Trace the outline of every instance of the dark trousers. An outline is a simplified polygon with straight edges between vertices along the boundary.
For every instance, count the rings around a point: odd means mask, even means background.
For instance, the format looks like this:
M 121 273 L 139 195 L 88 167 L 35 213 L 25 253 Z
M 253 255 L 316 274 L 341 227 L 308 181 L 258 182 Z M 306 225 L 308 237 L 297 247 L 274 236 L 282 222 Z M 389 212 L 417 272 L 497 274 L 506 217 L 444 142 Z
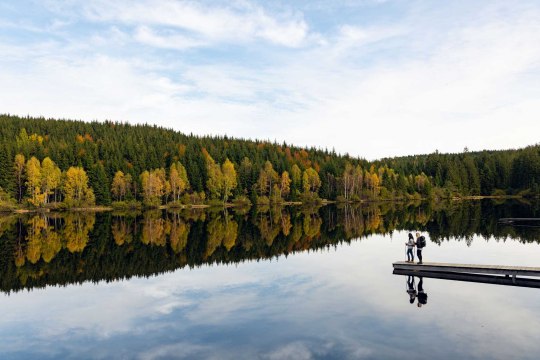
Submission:
M 414 288 L 415 284 L 414 281 L 414 277 L 412 276 L 408 276 L 408 277 L 407 281 L 408 289 L 412 291 L 416 290 Z
M 420 263 L 421 261 L 422 263 L 422 251 L 421 249 L 417 249 L 417 255 Z
M 412 261 L 410 260 L 414 261 L 414 258 L 413 249 L 409 248 L 407 250 L 407 260 Z

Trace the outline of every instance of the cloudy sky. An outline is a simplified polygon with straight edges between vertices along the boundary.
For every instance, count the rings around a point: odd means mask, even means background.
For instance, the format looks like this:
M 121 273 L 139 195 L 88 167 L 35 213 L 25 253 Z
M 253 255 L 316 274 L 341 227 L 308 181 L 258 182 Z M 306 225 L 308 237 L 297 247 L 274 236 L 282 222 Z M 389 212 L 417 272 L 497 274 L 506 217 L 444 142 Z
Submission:
M 332 149 L 371 159 L 387 156 L 431 152 L 511 148 L 538 143 L 540 129 L 540 3 L 536 1 L 390 1 L 376 0 L 236 1 L 120 0 L 18 1 L 0 0 L 0 113 L 92 120 L 110 120 L 157 124 L 186 132 L 264 139 Z

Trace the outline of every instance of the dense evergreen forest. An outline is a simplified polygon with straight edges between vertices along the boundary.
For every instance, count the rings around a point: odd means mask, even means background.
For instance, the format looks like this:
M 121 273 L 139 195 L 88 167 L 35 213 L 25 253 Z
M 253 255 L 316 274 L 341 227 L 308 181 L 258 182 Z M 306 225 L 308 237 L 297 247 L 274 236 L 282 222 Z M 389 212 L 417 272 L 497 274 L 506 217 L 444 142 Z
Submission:
M 200 204 L 253 203 L 262 204 L 292 202 L 348 201 L 431 198 L 436 199 L 483 195 L 506 195 L 537 196 L 540 192 L 540 145 L 515 150 L 471 152 L 456 154 L 434 154 L 386 159 L 372 162 L 327 150 L 313 148 L 307 149 L 265 141 L 255 141 L 222 137 L 203 137 L 183 134 L 172 130 L 148 125 L 132 125 L 115 122 L 86 122 L 0 115 L 0 203 L 2 208 L 35 207 L 70 207 L 112 204 L 119 207 Z

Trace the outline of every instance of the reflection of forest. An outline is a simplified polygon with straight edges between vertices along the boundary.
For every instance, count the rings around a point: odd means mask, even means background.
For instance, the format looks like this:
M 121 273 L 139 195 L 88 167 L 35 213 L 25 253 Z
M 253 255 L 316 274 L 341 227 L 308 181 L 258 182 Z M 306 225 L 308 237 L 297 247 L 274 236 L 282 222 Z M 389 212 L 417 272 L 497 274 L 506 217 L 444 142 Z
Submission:
M 6 292 L 52 284 L 66 284 L 87 281 L 113 280 L 134 276 L 146 276 L 187 266 L 192 267 L 204 264 L 239 262 L 247 260 L 265 259 L 293 252 L 320 248 L 373 234 L 385 234 L 397 230 L 419 230 L 427 232 L 430 240 L 438 243 L 453 238 L 470 242 L 475 234 L 487 239 L 504 240 L 511 238 L 524 242 L 539 241 L 539 228 L 503 226 L 496 221 L 503 217 L 537 217 L 540 211 L 539 205 L 514 202 L 498 204 L 490 201 L 475 201 L 444 204 L 416 203 L 409 204 L 390 202 L 375 204 L 328 206 L 320 208 L 262 207 L 257 209 L 232 211 L 206 211 L 202 210 L 165 212 L 159 210 L 149 211 L 142 214 L 46 213 L 29 216 L 9 216 L 0 218 L 0 287 Z

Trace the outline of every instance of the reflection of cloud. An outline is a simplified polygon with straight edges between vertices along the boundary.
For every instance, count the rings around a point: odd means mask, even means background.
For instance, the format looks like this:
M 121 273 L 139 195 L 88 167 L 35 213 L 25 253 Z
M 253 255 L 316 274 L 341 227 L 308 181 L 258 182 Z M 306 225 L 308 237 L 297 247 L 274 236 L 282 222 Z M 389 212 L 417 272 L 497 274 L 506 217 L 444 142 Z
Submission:
M 280 347 L 272 352 L 266 356 L 263 356 L 263 358 L 272 359 L 270 360 L 279 359 L 290 359 L 305 360 L 312 359 L 313 357 L 312 353 L 307 345 L 303 343 L 299 342 L 293 342 Z
M 347 342 L 329 341 L 321 341 L 317 340 L 307 341 L 293 341 L 280 346 L 266 354 L 261 355 L 261 358 L 273 360 L 276 359 L 300 359 L 326 358 L 330 357 L 335 358 L 360 359 L 372 355 L 372 353 L 369 349 L 358 344 L 348 344 Z
M 414 358 L 416 347 L 421 346 L 426 353 L 484 357 L 511 356 L 514 348 L 518 347 L 535 355 L 540 349 L 532 329 L 540 325 L 540 293 L 534 289 L 520 289 L 428 279 L 423 282 L 429 296 L 428 305 L 420 309 L 409 305 L 403 277 L 391 275 L 391 261 L 401 259 L 405 234 L 397 231 L 392 237 L 374 236 L 333 250 L 294 254 L 276 261 L 248 262 L 232 266 L 206 266 L 191 270 L 185 269 L 148 278 L 137 278 L 127 281 L 46 289 L 0 297 L 3 316 L 0 332 L 0 354 L 10 350 L 21 352 L 31 346 L 37 353 L 59 355 L 96 354 L 106 359 L 120 346 L 128 350 L 117 353 L 131 358 L 135 352 L 143 359 L 195 357 L 236 359 L 240 353 L 246 358 L 300 358 L 335 357 L 339 358 L 386 357 Z M 526 262 L 538 257 L 538 247 L 509 242 L 503 244 L 476 239 L 470 248 L 463 242 L 443 243 L 440 247 L 428 246 L 426 256 L 446 261 L 505 258 L 522 259 Z
M 185 342 L 169 345 L 160 345 L 156 347 L 149 350 L 143 352 L 137 356 L 138 359 L 143 360 L 148 360 L 178 358 L 187 358 L 200 357 L 201 353 L 204 353 L 204 351 L 208 350 L 208 346 L 195 345 Z

